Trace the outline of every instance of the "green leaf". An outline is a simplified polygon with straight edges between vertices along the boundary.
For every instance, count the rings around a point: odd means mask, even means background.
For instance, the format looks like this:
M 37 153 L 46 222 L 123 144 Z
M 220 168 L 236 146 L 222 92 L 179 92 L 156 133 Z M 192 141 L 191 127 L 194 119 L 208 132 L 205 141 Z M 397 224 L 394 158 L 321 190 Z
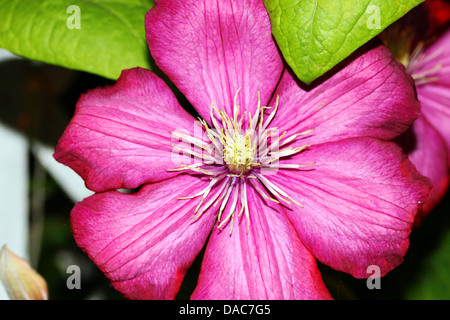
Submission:
M 115 80 L 120 74 L 121 70 L 138 66 L 150 69 L 150 57 L 145 37 L 145 30 L 144 21 L 146 12 L 154 6 L 154 0 L 75 0 L 71 1 L 55 0 L 0 0 L 0 47 L 20 56 L 39 61 L 96 74 Z
M 358 48 L 378 34 L 388 26 L 424 0 L 295 0 L 263 0 L 271 20 L 273 34 L 285 59 L 301 81 L 309 83 L 322 75 L 348 56 Z

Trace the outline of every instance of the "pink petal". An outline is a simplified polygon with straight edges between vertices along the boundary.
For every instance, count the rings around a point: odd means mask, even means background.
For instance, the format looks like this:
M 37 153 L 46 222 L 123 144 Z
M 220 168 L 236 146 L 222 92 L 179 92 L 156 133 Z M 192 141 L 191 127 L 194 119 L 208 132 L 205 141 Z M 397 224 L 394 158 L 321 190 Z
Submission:
M 423 218 L 440 203 L 446 193 L 449 181 L 449 173 L 447 163 L 447 149 L 445 143 L 440 135 L 432 125 L 431 125 L 423 114 L 421 117 L 416 120 L 411 128 L 396 140 L 403 148 L 411 161 L 416 167 L 421 174 L 429 178 L 433 186 L 427 200 L 420 210 L 415 222 L 417 226 Z
M 163 81 L 147 70 L 137 68 L 124 71 L 115 85 L 93 90 L 83 95 L 77 103 L 75 114 L 56 147 L 55 158 L 75 171 L 84 179 L 88 188 L 98 192 L 113 189 L 125 188 L 129 189 L 138 187 L 144 183 L 166 179 L 177 173 L 166 171 L 177 167 L 172 152 L 172 139 L 171 131 L 194 131 L 194 118 L 181 108 L 172 92 Z
M 322 280 L 314 258 L 303 245 L 289 220 L 285 216 L 283 210 L 264 203 L 252 189 L 248 187 L 248 196 L 250 208 L 250 227 L 247 234 L 247 222 L 245 216 L 235 217 L 234 226 L 230 237 L 230 225 L 226 225 L 223 230 L 215 228 L 210 237 L 203 260 L 198 284 L 191 298 L 198 299 L 331 299 L 330 295 Z
M 213 225 L 215 216 L 206 212 L 199 219 L 190 219 L 195 215 L 194 211 L 200 199 L 180 200 L 176 198 L 194 195 L 210 183 L 188 175 L 180 175 L 172 179 L 145 186 L 138 192 L 133 194 L 125 194 L 115 191 L 96 194 L 77 204 L 71 214 L 71 224 L 76 242 L 89 256 L 111 281 L 113 286 L 129 299 L 173 299 L 177 293 L 186 271 L 202 248 Z
M 383 275 L 401 263 L 409 245 L 408 239 L 419 205 L 425 201 L 429 188 L 427 180 L 421 176 L 396 144 L 370 138 L 355 138 L 313 146 L 308 150 L 282 163 L 315 164 L 302 171 L 281 169 L 276 175 L 266 177 L 282 189 L 304 208 L 294 205 L 286 211 L 306 248 L 317 258 L 324 263 L 340 271 L 347 272 L 358 278 L 368 277 L 367 268 L 372 265 L 377 265 Z
M 450 87 L 446 87 L 429 84 L 431 85 L 417 87 L 418 95 L 422 105 L 422 113 L 432 125 L 440 134 L 446 143 L 448 160 L 450 157 L 450 125 L 449 127 L 450 119 Z M 449 168 L 450 166 L 450 160 L 449 162 Z
M 420 79 L 416 80 L 417 93 L 422 106 L 422 113 L 426 116 L 428 120 L 439 132 L 446 142 L 449 162 L 450 167 L 450 75 L 450 29 L 432 45 L 423 52 L 422 60 L 416 61 L 411 67 L 413 76 L 417 77 L 422 74 L 429 72 L 429 70 L 435 70 L 427 77 L 435 80 L 422 82 Z
M 338 72 L 333 74 L 329 78 L 310 87 L 300 86 L 289 72 L 285 72 L 275 94 L 274 99 L 279 95 L 279 109 L 271 125 L 280 128 L 281 132 L 286 130 L 291 134 L 314 129 L 313 133 L 306 143 L 312 144 L 338 140 L 351 137 L 368 136 L 390 139 L 404 132 L 418 116 L 420 111 L 420 105 L 416 99 L 412 80 L 405 72 L 404 67 L 394 60 L 388 49 L 383 46 L 379 45 L 356 58 Z
M 261 105 L 266 105 L 270 98 L 282 72 L 283 65 L 275 43 L 272 38 L 269 17 L 261 0 L 233 0 L 217 1 L 181 0 L 166 0 L 164 1 L 155 1 L 155 5 L 147 14 L 145 23 L 148 45 L 156 63 L 169 77 L 194 106 L 205 120 L 210 119 L 210 107 L 212 103 L 219 109 L 225 109 L 228 115 L 232 115 L 234 97 L 240 87 L 237 103 L 245 110 L 255 113 L 258 99 L 258 89 L 261 93 Z

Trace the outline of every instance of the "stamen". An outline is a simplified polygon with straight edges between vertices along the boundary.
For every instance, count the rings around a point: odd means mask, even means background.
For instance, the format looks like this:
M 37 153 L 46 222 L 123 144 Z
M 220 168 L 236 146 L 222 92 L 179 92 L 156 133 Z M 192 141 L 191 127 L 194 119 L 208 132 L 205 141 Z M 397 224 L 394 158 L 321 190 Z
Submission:
M 301 135 L 305 135 L 315 130 L 313 129 L 312 129 L 299 133 L 292 135 L 284 140 L 281 144 L 280 142 L 280 147 L 281 147 L 291 142 Z
M 234 215 L 237 203 L 238 197 L 239 188 L 233 188 L 235 189 L 233 202 L 231 207 L 227 216 L 218 226 L 219 230 L 231 217 L 230 236 L 232 232 L 232 227 L 233 223 Z M 220 218 L 218 221 L 220 222 Z
M 177 149 L 183 151 L 183 155 L 186 153 L 193 156 L 194 158 L 202 160 L 206 157 L 210 159 L 215 160 L 215 158 L 208 154 L 200 153 L 193 151 L 189 149 L 183 148 L 181 148 L 177 146 L 172 144 L 173 149 Z
M 273 198 L 272 198 L 265 194 L 263 190 L 261 190 L 257 184 L 252 180 L 250 180 L 250 182 L 258 193 L 264 198 L 271 201 L 275 202 L 279 204 L 280 202 L 277 200 Z
M 247 219 L 247 233 L 248 235 L 250 224 L 250 219 L 248 202 L 247 197 L 247 185 L 245 179 L 242 183 L 243 192 L 241 194 L 244 209 L 245 215 Z
M 315 164 L 315 162 L 312 162 L 314 163 L 302 165 L 298 164 L 279 164 L 278 166 L 279 168 L 288 169 L 297 169 L 305 167 L 307 167 L 311 166 Z
M 440 70 L 443 66 L 441 61 L 437 61 L 434 65 L 424 70 L 419 73 L 419 70 L 423 68 L 428 64 L 437 58 L 441 57 L 442 53 L 444 52 L 444 48 L 442 47 L 430 54 L 424 55 L 425 44 L 421 41 L 416 47 L 410 56 L 406 63 L 406 69 L 408 73 L 412 75 L 416 85 L 421 85 L 432 82 L 436 81 L 440 78 L 435 73 Z
M 262 175 L 260 174 L 256 174 L 256 175 L 272 193 L 273 194 L 278 198 L 290 204 L 291 204 L 280 196 L 280 194 L 284 197 L 288 198 L 290 200 L 296 204 L 301 207 L 303 207 L 302 205 L 297 202 L 291 197 L 278 187 Z
M 269 124 L 270 124 L 274 117 L 278 109 L 279 101 L 279 96 L 277 96 L 275 105 L 274 110 L 269 116 L 265 123 L 264 122 L 263 128 L 266 129 Z
M 203 212 L 207 210 L 221 194 L 223 190 L 224 190 L 228 183 L 228 181 L 227 179 L 224 183 L 223 181 L 221 188 L 215 194 L 203 207 L 197 215 L 190 219 L 195 219 L 199 217 L 203 214 Z M 220 181 L 220 179 L 215 179 L 218 181 Z M 217 203 L 214 205 L 215 206 Z
M 261 198 L 272 201 L 280 205 L 284 202 L 290 205 L 294 204 L 303 207 L 278 186 L 264 176 L 265 170 L 278 169 L 298 169 L 314 165 L 315 163 L 305 164 L 283 163 L 282 158 L 297 154 L 308 148 L 308 144 L 298 147 L 288 146 L 301 136 L 313 132 L 309 130 L 287 136 L 286 130 L 278 137 L 278 127 L 268 127 L 274 119 L 279 106 L 279 97 L 277 96 L 272 112 L 264 119 L 265 110 L 273 107 L 262 106 L 259 91 L 256 113 L 252 116 L 250 112 L 242 112 L 239 119 L 239 112 L 238 95 L 241 89 L 240 87 L 234 97 L 232 118 L 222 110 L 217 109 L 212 101 L 210 109 L 211 128 L 203 118 L 199 120 L 210 142 L 181 133 L 172 132 L 173 135 L 179 138 L 190 147 L 194 144 L 194 150 L 173 145 L 174 150 L 182 150 L 184 156 L 201 160 L 189 165 L 182 165 L 167 171 L 184 171 L 209 176 L 211 180 L 208 186 L 193 196 L 183 197 L 177 199 L 192 199 L 198 197 L 202 197 L 194 210 L 195 216 L 190 219 L 197 219 L 207 210 L 219 206 L 217 213 L 217 228 L 221 229 L 229 222 L 231 235 L 235 216 L 239 217 L 244 213 L 247 223 L 247 234 L 250 229 L 250 208 L 248 202 L 248 188 L 252 188 Z M 222 220 L 223 213 L 227 206 L 231 196 L 232 198 L 226 217 Z
M 237 178 L 233 178 L 231 185 L 228 186 L 226 194 L 224 199 L 223 200 L 219 210 L 218 219 L 219 223 L 220 222 L 221 216 L 226 205 L 229 197 L 233 188 L 232 186 L 234 186 L 236 179 Z

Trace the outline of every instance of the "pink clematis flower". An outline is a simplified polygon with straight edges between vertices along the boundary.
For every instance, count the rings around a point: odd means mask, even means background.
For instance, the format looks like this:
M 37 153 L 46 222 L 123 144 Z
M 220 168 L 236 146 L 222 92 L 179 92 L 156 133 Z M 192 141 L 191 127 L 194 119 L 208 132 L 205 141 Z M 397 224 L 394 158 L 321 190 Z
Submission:
M 397 145 L 388 141 L 405 131 L 419 114 L 420 110 L 411 79 L 383 45 L 374 45 L 344 65 L 337 73 L 309 88 L 300 85 L 285 67 L 272 37 L 268 15 L 261 0 L 232 1 L 157 0 L 145 19 L 148 44 L 156 63 L 192 104 L 201 117 L 199 122 L 184 110 L 166 84 L 150 71 L 138 68 L 124 71 L 115 85 L 90 91 L 80 98 L 74 116 L 56 147 L 55 158 L 74 169 L 96 193 L 77 204 L 71 213 L 71 223 L 76 242 L 108 277 L 115 288 L 131 299 L 174 299 L 187 270 L 206 244 L 197 286 L 191 297 L 195 299 L 331 299 L 317 267 L 316 259 L 336 269 L 361 278 L 368 278 L 367 267 L 377 264 L 382 276 L 400 264 L 409 244 L 409 236 L 416 212 L 428 193 L 428 183 L 417 171 Z M 115 189 L 140 189 L 133 193 L 122 193 Z
M 419 100 L 422 106 L 422 114 L 408 131 L 396 140 L 404 147 L 404 148 L 412 162 L 423 175 L 429 177 L 432 183 L 433 187 L 427 200 L 420 210 L 420 214 L 416 218 L 416 225 L 420 225 L 421 221 L 439 204 L 446 193 L 449 184 L 450 144 L 450 130 L 448 125 L 450 121 L 450 29 L 445 30 L 445 25 L 448 25 L 448 13 L 442 10 L 443 3 L 427 1 L 390 27 L 382 36 L 396 58 L 404 64 L 408 73 L 413 77 Z
M 412 55 L 410 56 L 406 66 L 407 70 L 413 77 L 416 85 L 418 97 L 422 105 L 422 113 L 439 133 L 443 138 L 447 147 L 447 154 L 450 160 L 450 129 L 448 124 L 450 123 L 450 28 L 437 39 L 437 40 L 426 46 L 422 42 L 416 46 Z
M 407 131 L 395 140 L 404 149 L 412 163 L 413 163 L 421 174 L 429 178 L 432 184 L 432 188 L 427 199 L 421 207 L 418 214 L 416 215 L 415 224 L 416 227 L 420 226 L 423 220 L 442 200 L 446 193 L 449 183 L 449 173 L 447 165 L 447 148 L 443 139 L 439 132 L 430 124 L 425 115 L 421 115 Z

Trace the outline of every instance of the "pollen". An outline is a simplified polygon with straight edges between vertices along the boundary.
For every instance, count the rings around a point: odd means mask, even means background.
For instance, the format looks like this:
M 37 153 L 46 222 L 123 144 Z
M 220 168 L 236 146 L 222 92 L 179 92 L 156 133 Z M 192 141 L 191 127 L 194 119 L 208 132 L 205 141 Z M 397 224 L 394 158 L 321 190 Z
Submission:
M 250 171 L 251 167 L 256 164 L 254 160 L 255 158 L 255 148 L 250 140 L 250 133 L 243 134 L 237 130 L 234 130 L 231 136 L 225 136 L 225 144 L 223 150 L 223 157 L 224 161 L 227 165 L 230 170 L 230 172 L 241 176 Z
M 187 148 L 175 148 L 175 152 L 183 151 L 183 155 L 196 159 L 195 163 L 190 165 L 182 165 L 177 169 L 168 169 L 172 171 L 180 171 L 189 170 L 195 173 L 209 176 L 210 182 L 208 186 L 197 194 L 178 199 L 189 199 L 201 197 L 193 218 L 198 218 L 208 209 L 217 206 L 217 225 L 220 229 L 230 222 L 230 234 L 232 231 L 234 218 L 244 214 L 247 220 L 247 233 L 250 226 L 250 207 L 247 194 L 250 187 L 264 199 L 273 201 L 281 205 L 296 205 L 303 207 L 285 191 L 273 183 L 265 174 L 273 174 L 280 169 L 297 170 L 314 164 L 303 164 L 283 163 L 282 159 L 303 152 L 309 145 L 294 147 L 290 144 L 296 144 L 301 137 L 310 134 L 312 130 L 296 133 L 289 136 L 284 132 L 280 134 L 277 127 L 269 127 L 277 111 L 279 102 L 278 96 L 274 107 L 261 106 L 260 96 L 258 94 L 258 103 L 255 114 L 245 111 L 240 113 L 240 107 L 237 102 L 238 91 L 234 98 L 234 103 L 232 115 L 228 115 L 224 110 L 220 110 L 212 104 L 210 110 L 211 126 L 203 119 L 199 119 L 209 141 L 180 133 L 172 132 L 175 137 L 180 138 L 185 142 Z M 265 110 L 273 108 L 272 112 L 264 119 Z M 195 151 L 188 147 L 194 144 Z

